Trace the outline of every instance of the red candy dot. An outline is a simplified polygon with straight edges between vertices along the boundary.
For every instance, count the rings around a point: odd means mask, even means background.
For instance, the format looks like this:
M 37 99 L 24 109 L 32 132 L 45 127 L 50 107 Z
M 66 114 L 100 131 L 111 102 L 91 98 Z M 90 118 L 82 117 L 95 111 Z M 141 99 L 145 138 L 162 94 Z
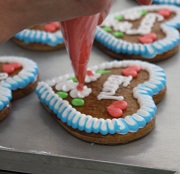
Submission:
M 12 73 L 17 69 L 21 68 L 23 66 L 21 64 L 17 62 L 12 62 L 14 63 L 7 64 L 3 64 L 2 67 L 2 71 L 9 74 Z
M 153 39 L 154 42 L 157 38 L 157 35 L 154 33 L 150 33 L 143 36 L 145 36 L 145 37 Z
M 14 72 L 15 70 L 16 69 L 12 66 L 7 64 L 8 65 L 5 64 L 3 65 L 2 66 L 2 71 L 9 74 Z
M 144 44 L 150 44 L 154 42 L 157 38 L 157 35 L 154 33 L 150 33 L 148 34 L 147 34 L 143 36 L 138 38 L 141 43 Z
M 59 23 L 57 22 L 52 22 L 47 24 L 46 24 L 44 28 L 45 31 L 50 32 L 54 32 L 59 29 Z
M 77 88 L 78 91 L 83 91 L 84 87 L 82 85 L 78 85 Z
M 89 76 L 93 76 L 94 75 L 92 71 L 91 70 L 87 70 L 87 75 Z
M 119 108 L 107 107 L 107 110 L 110 115 L 115 118 L 118 118 L 122 116 L 123 115 L 123 111 L 120 109 Z
M 117 118 L 121 117 L 123 115 L 123 111 L 127 109 L 128 105 L 129 104 L 125 101 L 117 101 L 113 102 L 110 106 L 107 107 L 108 114 L 109 113 L 112 117 Z
M 171 14 L 171 10 L 167 8 L 165 8 L 160 10 L 159 9 L 158 14 L 159 14 L 166 18 L 169 18 Z
M 22 67 L 23 66 L 19 63 L 15 62 L 8 64 L 12 66 L 16 69 L 18 69 Z
M 136 78 L 138 74 L 139 71 L 140 73 L 141 68 L 138 66 L 131 66 L 122 70 L 122 74 L 125 76 L 133 76 L 131 77 Z
M 126 110 L 128 106 L 128 103 L 125 101 L 117 101 L 113 102 L 110 106 L 117 108 L 120 108 L 122 110 Z

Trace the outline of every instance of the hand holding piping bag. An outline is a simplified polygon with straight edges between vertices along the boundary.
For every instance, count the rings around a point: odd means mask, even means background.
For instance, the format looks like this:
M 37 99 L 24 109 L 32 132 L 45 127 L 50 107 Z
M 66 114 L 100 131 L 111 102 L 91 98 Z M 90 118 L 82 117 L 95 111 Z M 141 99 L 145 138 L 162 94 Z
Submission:
M 76 77 L 79 83 L 78 87 L 77 85 L 77 90 L 79 91 L 83 91 L 84 87 L 84 83 L 86 74 L 87 66 L 94 39 L 95 29 L 96 31 L 96 26 L 102 22 L 108 14 L 111 6 L 113 2 L 113 0 L 103 0 L 106 5 L 104 10 L 100 13 L 90 16 L 84 16 L 69 20 L 61 22 L 61 26 L 65 41 L 66 48 L 69 54 L 72 64 L 73 69 Z M 151 3 L 151 0 L 139 0 L 137 1 L 141 4 L 147 5 Z
M 90 16 L 84 16 L 69 20 L 61 22 L 60 21 L 62 30 L 64 37 L 66 48 L 69 54 L 71 60 L 75 75 L 79 83 L 78 87 L 77 85 L 77 90 L 82 91 L 84 87 L 84 81 L 85 79 L 87 66 L 89 58 L 93 43 L 96 29 L 96 26 L 103 21 L 103 20 L 108 13 L 113 1 L 114 0 L 104 0 L 105 5 L 106 3 L 106 8 L 100 13 Z

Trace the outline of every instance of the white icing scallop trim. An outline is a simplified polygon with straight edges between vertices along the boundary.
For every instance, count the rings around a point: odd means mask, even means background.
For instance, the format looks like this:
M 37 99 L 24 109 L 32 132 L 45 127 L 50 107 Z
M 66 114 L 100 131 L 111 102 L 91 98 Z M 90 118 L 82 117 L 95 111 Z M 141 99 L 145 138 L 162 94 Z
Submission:
M 146 70 L 150 76 L 149 80 L 139 85 L 133 89 L 134 98 L 136 98 L 140 106 L 138 111 L 132 115 L 126 116 L 126 118 L 111 119 L 102 119 L 94 118 L 91 116 L 83 114 L 75 110 L 66 100 L 62 100 L 52 89 L 52 84 L 55 85 L 61 81 L 67 80 L 69 78 L 74 77 L 74 75 L 70 74 L 49 80 L 47 82 L 40 82 L 37 87 L 36 92 L 41 102 L 45 104 L 62 122 L 73 128 L 81 131 L 85 131 L 87 133 L 99 133 L 104 135 L 109 134 L 126 134 L 129 132 L 137 132 L 141 128 L 143 128 L 146 124 L 152 120 L 155 114 L 156 110 L 156 106 L 154 102 L 152 97 L 160 92 L 166 85 L 166 77 L 163 69 L 155 65 L 146 62 L 136 61 L 112 61 L 114 62 L 100 64 L 102 65 L 92 67 L 92 70 L 105 69 L 109 69 L 109 67 L 114 68 L 126 67 L 131 66 L 139 66 L 142 70 Z
M 180 0 L 153 0 L 154 3 L 163 4 L 169 4 L 176 5 L 180 6 Z
M 30 83 L 35 81 L 37 77 L 38 72 L 38 68 L 37 64 L 33 61 L 29 59 L 20 57 L 10 56 L 4 56 L 0 57 L 0 62 L 2 63 L 6 63 L 17 62 L 21 64 L 22 65 L 22 69 L 19 73 L 12 77 L 9 76 L 9 77 L 4 80 L 1 80 L 0 83 L 3 86 L 8 88 L 12 90 L 15 90 L 23 88 L 30 84 Z
M 1 111 L 6 107 L 8 106 L 12 98 L 12 91 L 9 89 L 0 85 L 0 111 Z
M 102 44 L 108 49 L 113 51 L 118 54 L 122 53 L 125 54 L 136 55 L 140 55 L 145 58 L 151 59 L 155 57 L 156 55 L 161 54 L 172 49 L 179 44 L 180 40 L 179 32 L 175 29 L 173 28 L 180 28 L 180 11 L 177 7 L 173 6 L 157 5 L 152 5 L 151 6 L 135 7 L 125 11 L 112 14 L 108 16 L 104 23 L 108 26 L 112 26 L 114 21 L 114 17 L 119 15 L 123 15 L 127 13 L 131 13 L 134 11 L 143 10 L 154 11 L 159 10 L 163 8 L 168 8 L 170 9 L 177 14 L 174 18 L 162 24 L 161 27 L 166 36 L 165 38 L 157 41 L 151 44 L 131 43 L 121 39 L 115 38 L 112 34 L 108 33 L 99 27 L 97 27 L 96 36 L 95 34 L 95 39 Z M 130 27 L 131 29 L 131 26 L 127 23 L 125 26 L 126 31 Z M 119 22 L 122 23 L 124 22 Z
M 63 36 L 61 30 L 59 30 L 55 32 L 54 31 L 53 33 L 44 31 L 36 30 L 26 29 L 13 36 L 17 39 L 24 42 L 26 44 L 36 43 L 45 44 L 51 46 L 57 46 L 59 44 L 63 44 L 64 42 Z

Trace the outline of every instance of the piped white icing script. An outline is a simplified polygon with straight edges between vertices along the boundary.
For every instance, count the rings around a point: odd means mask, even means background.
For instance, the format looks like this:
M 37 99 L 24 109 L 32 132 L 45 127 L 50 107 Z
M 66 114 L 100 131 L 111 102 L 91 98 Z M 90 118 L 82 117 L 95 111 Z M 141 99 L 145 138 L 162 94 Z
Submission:
M 139 55 L 143 57 L 143 58 L 152 59 L 158 55 L 171 50 L 179 44 L 180 40 L 179 33 L 178 29 L 180 28 L 180 9 L 174 6 L 160 5 L 152 5 L 150 6 L 136 7 L 131 9 L 109 15 L 103 23 L 101 27 L 97 27 L 97 31 L 95 37 L 96 41 L 97 41 L 108 49 L 113 51 L 114 53 L 119 54 Z M 160 30 L 165 34 L 165 38 L 155 40 L 151 43 L 147 44 L 143 44 L 140 42 L 135 43 L 127 41 L 123 38 L 123 33 L 130 35 L 137 35 L 141 36 L 142 35 L 149 34 L 152 30 L 155 21 L 159 21 L 161 22 L 160 26 Z M 164 9 L 166 9 L 175 14 L 175 17 L 169 18 L 165 21 L 164 16 L 157 12 Z M 141 19 L 142 17 L 141 24 L 137 28 L 133 28 L 132 21 L 139 19 L 139 12 L 141 12 Z M 136 14 L 134 18 L 129 19 L 130 14 L 135 14 Z M 126 21 L 123 21 L 125 18 L 130 20 Z M 115 31 L 112 35 L 112 28 Z M 120 31 L 122 33 L 116 36 Z
M 124 97 L 122 96 L 114 96 L 116 92 L 119 88 L 120 85 L 123 85 L 123 87 L 127 87 L 130 83 L 133 78 L 131 77 L 133 76 L 125 77 L 121 75 L 111 75 L 104 84 L 103 87 L 102 92 L 97 96 L 98 100 L 107 99 L 120 100 L 124 100 Z
M 164 17 L 156 13 L 148 13 L 142 20 L 139 27 L 135 29 L 133 28 L 133 24 L 130 22 L 125 21 L 119 22 L 113 18 L 110 20 L 105 20 L 102 26 L 106 26 L 110 27 L 112 26 L 114 30 L 124 32 L 128 35 L 135 35 L 139 34 L 142 35 L 147 34 L 151 32 L 155 22 L 157 21 L 160 22 L 164 20 Z M 143 16 L 136 11 L 135 10 L 135 14 L 139 14 L 134 16 L 133 17 L 134 12 L 133 14 L 131 13 L 130 12 L 125 14 L 124 17 L 125 19 L 132 20 L 140 19 Z
M 132 90 L 133 96 L 137 101 L 139 105 L 139 108 L 134 114 L 126 116 L 125 118 L 117 118 L 111 119 L 97 118 L 95 114 L 92 118 L 92 116 L 83 114 L 79 112 L 74 108 L 72 106 L 69 102 L 61 98 L 54 92 L 52 88 L 52 84 L 56 85 L 56 84 L 73 77 L 75 77 L 71 74 L 70 74 L 56 78 L 52 80 L 48 80 L 47 83 L 43 82 L 39 82 L 36 92 L 41 102 L 47 106 L 53 113 L 57 115 L 57 118 L 61 120 L 61 121 L 74 129 L 77 129 L 81 131 L 85 131 L 87 133 L 94 133 L 98 134 L 99 133 L 103 135 L 112 134 L 126 134 L 129 132 L 137 132 L 141 128 L 145 127 L 145 125 L 153 119 L 155 115 L 156 110 L 156 106 L 154 102 L 152 97 L 158 93 L 165 88 L 166 84 L 166 77 L 163 69 L 155 65 L 146 62 L 136 61 L 123 61 L 119 62 L 114 60 L 113 62 L 100 64 L 102 65 L 92 67 L 91 70 L 95 71 L 100 70 L 104 70 L 114 68 L 126 68 L 130 66 L 137 66 L 144 70 L 148 72 L 149 76 L 149 80 L 143 83 L 138 85 Z M 128 85 L 129 81 L 127 80 L 128 83 L 123 85 Z M 91 109 L 91 105 L 89 105 L 89 109 Z

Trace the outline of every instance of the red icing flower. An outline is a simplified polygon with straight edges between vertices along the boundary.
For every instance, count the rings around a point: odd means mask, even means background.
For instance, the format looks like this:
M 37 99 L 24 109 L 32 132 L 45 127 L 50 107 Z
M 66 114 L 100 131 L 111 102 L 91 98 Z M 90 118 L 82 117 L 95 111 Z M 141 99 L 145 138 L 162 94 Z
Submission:
M 150 44 L 154 42 L 157 38 L 157 35 L 154 33 L 150 33 L 148 34 L 147 34 L 143 36 L 138 38 L 141 43 L 144 44 Z
M 47 24 L 46 24 L 44 28 L 45 31 L 49 32 L 53 32 L 57 31 L 60 27 L 58 22 L 52 22 Z
M 167 8 L 164 8 L 160 10 L 159 9 L 158 14 L 159 14 L 166 18 L 169 18 L 172 12 L 171 10 Z
M 123 115 L 123 111 L 127 109 L 128 105 L 126 101 L 117 101 L 113 102 L 110 106 L 107 107 L 108 114 L 109 113 L 112 117 L 117 118 L 121 117 Z
M 14 72 L 16 70 L 22 67 L 22 65 L 21 64 L 17 62 L 12 62 L 14 63 L 7 64 L 3 64 L 2 67 L 2 71 L 9 74 Z
M 133 76 L 131 77 L 136 78 L 138 74 L 141 70 L 142 69 L 138 66 L 130 66 L 122 70 L 122 74 L 125 76 Z

